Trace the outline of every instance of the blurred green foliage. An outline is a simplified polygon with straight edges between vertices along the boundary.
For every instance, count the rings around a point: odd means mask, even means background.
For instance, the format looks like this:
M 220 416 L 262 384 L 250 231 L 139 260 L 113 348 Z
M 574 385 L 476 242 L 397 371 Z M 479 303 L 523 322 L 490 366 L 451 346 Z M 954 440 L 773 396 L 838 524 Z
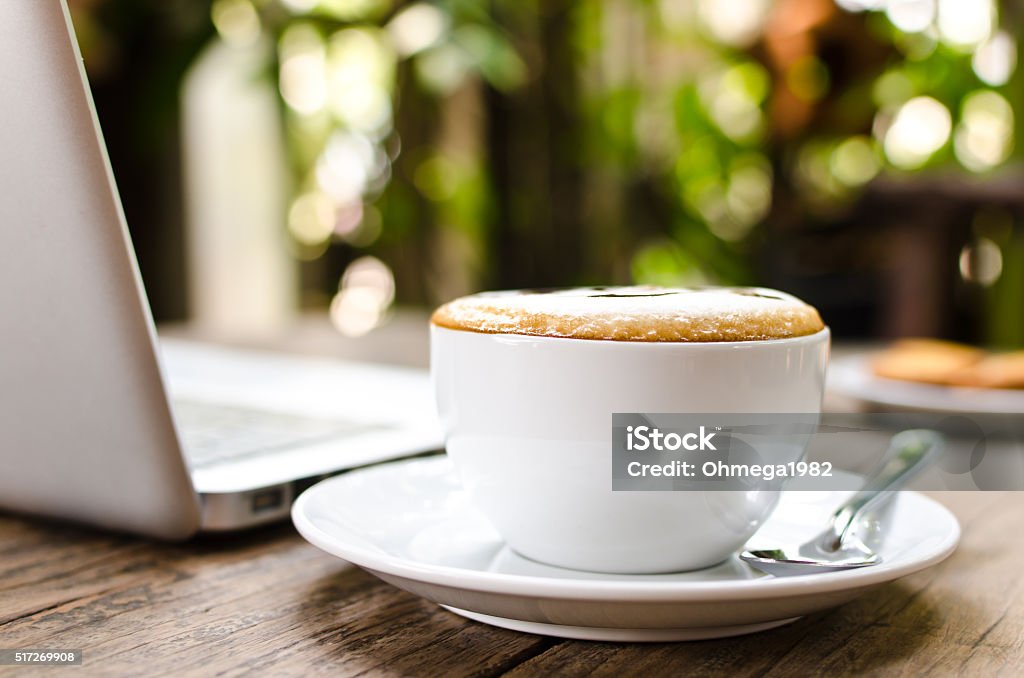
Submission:
M 376 252 L 430 226 L 416 222 L 425 209 L 437 221 L 460 232 L 477 258 L 473 278 L 504 253 L 487 249 L 487 226 L 495 219 L 495 193 L 504 190 L 489 173 L 487 141 L 453 150 L 446 147 L 445 110 L 454 106 L 480 137 L 494 108 L 494 96 L 468 112 L 456 102 L 464 90 L 485 87 L 511 99 L 529 97 L 530 83 L 546 77 L 552 56 L 540 35 L 560 7 L 558 38 L 570 45 L 575 68 L 571 116 L 577 125 L 576 169 L 583 174 L 581 196 L 609 208 L 594 210 L 582 205 L 594 238 L 614 237 L 604 256 L 591 256 L 577 277 L 668 283 L 742 282 L 751 280 L 749 246 L 778 207 L 773 201 L 804 201 L 795 208 L 811 218 L 842 206 L 880 173 L 916 172 L 936 166 L 966 165 L 971 172 L 987 172 L 1005 163 L 1012 148 L 1018 102 L 1005 100 L 1016 55 L 1003 53 L 991 86 L 982 80 L 976 53 L 995 40 L 1016 44 L 1007 32 L 997 32 L 996 15 L 975 44 L 953 44 L 941 34 L 936 14 L 914 31 L 901 30 L 892 21 L 900 9 L 851 13 L 837 7 L 823 12 L 819 3 L 806 3 L 804 11 L 787 2 L 789 15 L 766 3 L 594 2 L 474 2 L 467 0 L 407 4 L 373 1 L 254 0 L 264 26 L 282 47 L 296 27 L 312 27 L 325 45 L 355 29 L 383 44 L 376 66 L 364 53 L 364 67 L 386 73 L 379 83 L 400 109 L 383 129 L 355 129 L 388 150 L 397 145 L 414 160 L 362 197 L 379 208 L 379 238 L 348 237 L 349 244 Z M 293 110 L 287 119 L 301 188 L 316 191 L 315 167 L 333 134 L 347 127 L 343 114 L 328 120 L 319 112 Z M 760 11 L 748 36 L 730 35 L 721 13 L 749 11 Z M 805 28 L 781 39 L 806 43 L 796 54 L 774 54 L 782 19 Z M 323 229 L 323 240 L 304 244 L 303 256 L 314 257 L 346 236 Z M 975 113 L 983 129 L 970 136 L 970 97 L 981 91 L 990 93 Z M 401 107 L 416 105 L 423 117 L 403 130 Z M 504 202 L 527 219 L 534 213 L 521 199 Z M 638 198 L 652 204 L 649 214 L 629 211 Z M 790 106 L 778 106 L 781 90 Z M 232 5 L 251 0 L 218 0 Z
M 421 0 L 213 0 L 210 14 L 224 43 L 267 42 L 267 72 L 280 89 L 296 197 L 288 219 L 297 257 L 312 262 L 328 295 L 351 262 L 369 253 L 393 269 L 400 300 L 426 304 L 480 287 L 637 281 L 667 284 L 746 283 L 759 279 L 754 252 L 774 236 L 833 222 L 874 182 L 897 182 L 937 175 L 998 175 L 1016 156 L 1023 101 L 1016 65 L 1018 15 L 990 0 L 734 0 L 607 0 Z M 1020 235 L 995 239 L 981 232 L 974 249 L 995 246 L 1009 267 Z M 978 283 L 995 291 L 1005 285 L 997 275 Z

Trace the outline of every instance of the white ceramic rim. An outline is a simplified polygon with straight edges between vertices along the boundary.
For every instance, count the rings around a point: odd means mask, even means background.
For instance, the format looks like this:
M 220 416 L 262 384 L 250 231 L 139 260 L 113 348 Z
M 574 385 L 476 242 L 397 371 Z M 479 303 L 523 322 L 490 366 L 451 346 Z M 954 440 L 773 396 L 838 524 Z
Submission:
M 315 493 L 328 491 L 331 485 L 345 482 L 349 473 L 324 480 L 303 492 L 292 506 L 292 519 L 300 534 L 318 548 L 363 568 L 410 580 L 477 592 L 541 598 L 612 601 L 683 602 L 768 599 L 794 595 L 840 591 L 881 584 L 918 571 L 942 561 L 955 550 L 961 533 L 958 521 L 944 506 L 920 493 L 902 490 L 927 504 L 950 525 L 950 532 L 927 557 L 900 564 L 882 563 L 874 566 L 837 572 L 778 578 L 765 578 L 737 581 L 682 582 L 678 581 L 650 582 L 579 580 L 479 572 L 447 566 L 416 563 L 400 557 L 356 546 L 339 549 L 335 540 L 305 516 L 305 507 Z M 420 458 L 370 467 L 374 468 L 426 461 Z
M 450 328 L 431 323 L 431 330 L 456 334 L 474 335 L 483 338 L 489 338 L 506 342 L 575 342 L 602 346 L 645 347 L 663 347 L 659 350 L 670 348 L 678 350 L 682 347 L 705 350 L 713 349 L 730 350 L 742 349 L 767 345 L 776 346 L 797 345 L 819 341 L 830 336 L 830 329 L 827 325 L 817 332 L 812 334 L 793 337 L 722 342 L 712 341 L 655 341 L 595 339 L 497 332 L 479 332 L 474 330 Z

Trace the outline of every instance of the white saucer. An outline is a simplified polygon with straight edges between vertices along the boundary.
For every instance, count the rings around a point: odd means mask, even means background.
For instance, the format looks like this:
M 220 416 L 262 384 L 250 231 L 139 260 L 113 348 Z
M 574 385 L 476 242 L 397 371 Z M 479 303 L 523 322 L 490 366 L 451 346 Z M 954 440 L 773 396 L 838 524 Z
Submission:
M 859 354 L 833 359 L 828 368 L 828 389 L 833 392 L 871 405 L 926 412 L 997 415 L 1024 415 L 1024 390 L 946 386 L 889 379 L 875 376 L 870 368 L 871 354 Z
M 736 557 L 718 566 L 701 571 L 661 575 L 610 575 L 554 568 L 521 557 L 510 550 L 480 514 L 470 507 L 445 456 L 395 462 L 356 471 L 323 481 L 303 493 L 293 506 L 292 517 L 301 535 L 321 549 L 353 563 L 392 584 L 437 603 L 468 618 L 519 631 L 570 638 L 611 641 L 662 641 L 703 639 L 751 633 L 788 623 L 806 614 L 838 606 L 874 587 L 940 562 L 955 549 L 960 532 L 956 519 L 941 505 L 915 492 L 900 492 L 887 529 L 886 541 L 879 547 L 883 563 L 862 569 L 778 579 L 752 570 Z M 776 512 L 749 544 L 778 544 L 820 533 L 828 515 L 846 492 L 808 492 L 785 493 Z

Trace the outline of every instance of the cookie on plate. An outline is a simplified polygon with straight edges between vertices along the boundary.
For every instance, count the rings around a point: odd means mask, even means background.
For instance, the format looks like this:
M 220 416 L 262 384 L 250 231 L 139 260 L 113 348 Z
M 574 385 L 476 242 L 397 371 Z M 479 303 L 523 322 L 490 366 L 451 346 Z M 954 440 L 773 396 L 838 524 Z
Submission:
M 977 348 L 957 343 L 932 339 L 903 339 L 896 342 L 889 348 L 875 355 L 871 362 L 871 369 L 876 376 L 892 379 L 937 384 L 948 384 L 984 359 L 986 355 L 985 351 Z
M 991 355 L 951 375 L 949 383 L 955 385 L 988 388 L 1011 389 L 1024 389 L 1024 351 L 1018 351 L 1009 353 Z

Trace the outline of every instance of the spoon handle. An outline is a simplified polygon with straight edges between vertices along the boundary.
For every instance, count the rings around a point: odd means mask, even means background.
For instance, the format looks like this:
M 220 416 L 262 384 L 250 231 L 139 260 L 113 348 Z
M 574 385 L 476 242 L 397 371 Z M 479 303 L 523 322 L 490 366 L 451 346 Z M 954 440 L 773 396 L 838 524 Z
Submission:
M 937 455 L 943 447 L 944 439 L 938 432 L 925 429 L 901 431 L 891 439 L 889 448 L 878 467 L 866 478 L 864 486 L 833 513 L 828 529 L 823 536 L 821 547 L 829 552 L 838 550 L 849 530 L 863 514 L 891 498 L 891 491 L 903 485 Z

